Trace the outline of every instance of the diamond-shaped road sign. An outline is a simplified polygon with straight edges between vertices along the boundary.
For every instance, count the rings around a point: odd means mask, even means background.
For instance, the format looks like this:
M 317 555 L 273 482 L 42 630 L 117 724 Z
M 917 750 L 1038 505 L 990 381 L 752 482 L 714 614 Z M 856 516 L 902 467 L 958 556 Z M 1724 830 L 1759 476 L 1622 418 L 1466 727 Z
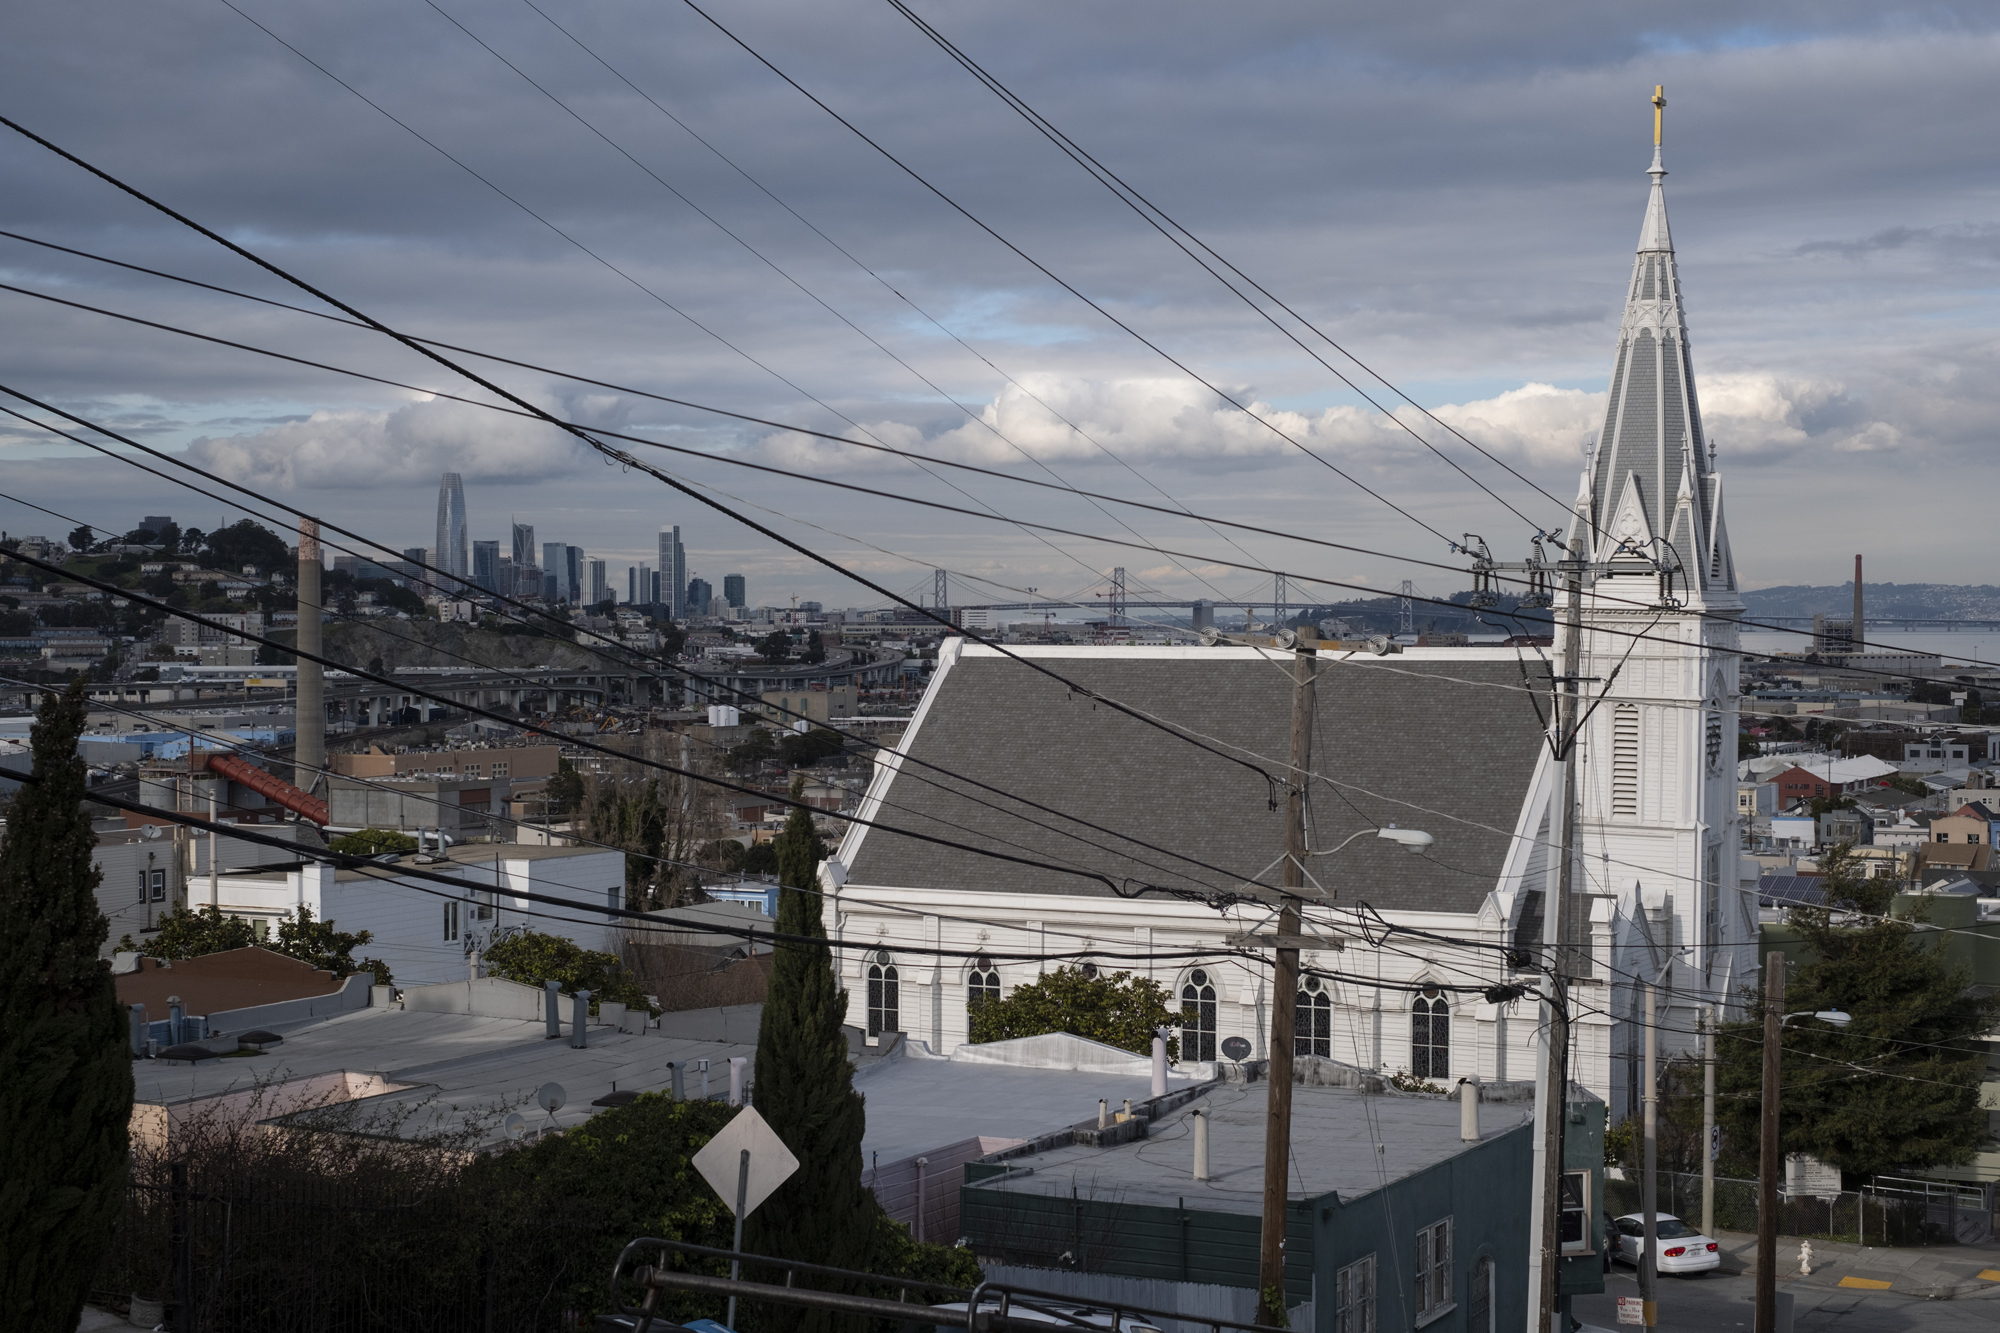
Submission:
M 754 1107 L 746 1106 L 712 1140 L 692 1157 L 692 1164 L 732 1211 L 736 1211 L 743 1150 L 750 1152 L 742 1215 L 748 1216 L 799 1168 L 800 1163 Z

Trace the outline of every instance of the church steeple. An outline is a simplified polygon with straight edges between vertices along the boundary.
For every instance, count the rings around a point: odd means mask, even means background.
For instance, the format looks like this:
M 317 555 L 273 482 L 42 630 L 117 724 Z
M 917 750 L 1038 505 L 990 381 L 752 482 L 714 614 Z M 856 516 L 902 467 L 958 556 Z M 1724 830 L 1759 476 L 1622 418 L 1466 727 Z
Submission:
M 1663 134 L 1664 90 L 1656 87 L 1654 97 L 1655 145 L 1649 173 L 1652 180 L 1619 336 L 1606 416 L 1584 484 L 1593 559 L 1608 559 L 1621 542 L 1651 558 L 1677 562 L 1682 572 L 1676 583 L 1693 595 L 1734 592 L 1735 576 L 1721 519 L 1721 483 L 1713 471 L 1699 409 L 1677 268 L 1664 196 Z

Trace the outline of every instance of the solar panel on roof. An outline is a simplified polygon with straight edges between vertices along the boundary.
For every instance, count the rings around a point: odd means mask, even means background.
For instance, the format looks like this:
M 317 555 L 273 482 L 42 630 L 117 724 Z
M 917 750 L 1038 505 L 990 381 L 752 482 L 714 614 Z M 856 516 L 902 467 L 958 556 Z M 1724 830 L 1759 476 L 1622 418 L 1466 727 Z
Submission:
M 1825 893 L 1821 881 L 1815 877 L 1789 876 L 1771 876 L 1760 880 L 1758 890 L 1760 907 L 1784 907 L 1800 905 L 1819 905 L 1825 901 Z

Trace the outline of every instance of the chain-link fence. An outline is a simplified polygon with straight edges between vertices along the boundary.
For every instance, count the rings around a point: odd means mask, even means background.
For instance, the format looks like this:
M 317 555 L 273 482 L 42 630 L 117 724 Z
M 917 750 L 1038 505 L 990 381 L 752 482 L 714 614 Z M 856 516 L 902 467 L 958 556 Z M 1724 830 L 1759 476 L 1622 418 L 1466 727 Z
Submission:
M 1994 1196 L 1989 1188 L 1910 1179 L 1882 1178 L 1864 1189 L 1831 1196 L 1781 1194 L 1776 1228 L 1779 1236 L 1842 1241 L 1891 1247 L 1981 1243 L 1994 1233 Z M 1758 1181 L 1717 1177 L 1715 1184 L 1714 1225 L 1717 1230 L 1753 1233 L 1758 1229 Z M 1663 1172 L 1658 1174 L 1657 1205 L 1660 1211 L 1697 1225 L 1702 1217 L 1704 1184 L 1700 1175 Z M 1641 1187 L 1638 1172 L 1627 1170 L 1624 1179 L 1606 1179 L 1606 1207 L 1614 1217 L 1641 1211 Z

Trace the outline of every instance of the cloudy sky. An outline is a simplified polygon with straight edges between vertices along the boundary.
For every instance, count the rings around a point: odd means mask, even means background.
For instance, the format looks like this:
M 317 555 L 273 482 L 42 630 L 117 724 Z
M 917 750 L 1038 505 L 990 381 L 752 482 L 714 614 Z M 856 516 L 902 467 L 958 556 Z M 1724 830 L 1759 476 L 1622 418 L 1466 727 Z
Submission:
M 1438 534 L 1482 533 L 1503 557 L 1524 556 L 1531 527 L 1362 400 L 1055 149 L 886 3 L 702 2 L 719 23 L 1029 258 L 952 209 L 687 5 L 605 0 L 362 0 L 306 7 L 259 0 L 18 0 L 0 48 L 0 111 L 398 329 L 610 385 L 478 360 L 480 371 L 564 417 L 696 453 L 630 447 L 730 505 L 898 591 L 951 569 L 955 601 L 1012 600 L 1011 588 L 1087 597 L 1115 564 L 1161 596 L 1241 596 L 1270 582 L 1230 561 L 1374 587 L 1460 588 Z M 1598 417 L 1647 185 L 1652 85 L 1667 85 L 1669 197 L 1703 396 L 1745 584 L 1838 583 L 1854 550 L 1869 553 L 1871 580 L 1995 582 L 1984 549 L 2000 371 L 1993 81 L 2000 68 L 2000 10 L 1865 4 L 1187 5 L 913 0 L 913 8 L 1107 166 L 1398 388 L 1542 489 L 1567 500 Z M 503 538 L 511 515 L 624 571 L 678 522 L 696 574 L 747 573 L 755 600 L 867 605 L 878 597 L 646 477 L 617 470 L 549 426 L 60 306 L 0 291 L 0 382 L 396 546 L 431 544 L 438 473 L 464 474 L 475 538 Z M 491 397 L 380 336 L 0 237 L 1 283 L 434 391 Z M 314 301 L 27 141 L 0 130 L 5 231 L 291 303 Z M 59 528 L 20 500 L 118 529 L 161 511 L 199 527 L 245 513 L 12 422 L 0 430 L 0 524 L 16 534 Z M 1092 502 L 669 405 L 631 390 L 1352 546 L 1351 553 Z M 1564 507 L 1405 408 L 1405 420 L 1532 522 L 1557 525 Z M 730 459 L 977 511 L 978 518 L 739 467 Z M 999 515 L 1128 543 L 1027 532 Z

